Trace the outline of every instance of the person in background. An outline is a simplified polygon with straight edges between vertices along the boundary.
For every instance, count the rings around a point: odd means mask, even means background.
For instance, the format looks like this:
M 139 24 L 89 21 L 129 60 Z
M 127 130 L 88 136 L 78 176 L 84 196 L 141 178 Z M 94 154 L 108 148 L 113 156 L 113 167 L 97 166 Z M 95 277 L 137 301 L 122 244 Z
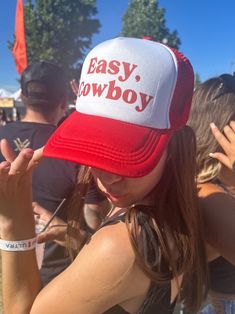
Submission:
M 117 38 L 100 44 L 89 53 L 84 62 L 78 93 L 76 111 L 65 120 L 50 138 L 43 150 L 43 156 L 65 159 L 84 165 L 79 173 L 78 186 L 75 190 L 68 208 L 68 243 L 84 219 L 83 207 L 87 192 L 94 182 L 112 205 L 98 230 L 84 242 L 77 238 L 78 250 L 73 252 L 75 259 L 68 268 L 42 289 L 35 259 L 34 242 L 35 235 L 33 217 L 29 216 L 32 201 L 29 189 L 31 173 L 42 157 L 42 150 L 24 149 L 14 161 L 7 158 L 11 151 L 7 141 L 1 141 L 1 150 L 7 161 L 0 164 L 0 232 L 2 252 L 3 292 L 3 301 L 6 312 L 40 314 L 51 310 L 55 313 L 84 313 L 88 314 L 107 313 L 130 313 L 159 314 L 172 313 L 178 295 L 195 312 L 205 297 L 207 271 L 205 253 L 202 239 L 195 180 L 195 139 L 193 131 L 186 125 L 191 103 L 194 81 L 193 69 L 187 58 L 177 51 L 159 43 L 135 38 Z M 18 244 L 19 252 L 15 252 L 14 242 Z M 24 242 L 31 243 L 25 249 Z M 17 298 L 12 302 L 12 297 L 17 294 Z
M 0 108 L 0 126 L 2 126 L 6 125 L 6 113 L 4 109 L 2 108 Z
M 199 312 L 203 314 L 235 314 L 235 308 L 235 212 L 235 177 L 233 165 L 229 158 L 234 158 L 235 142 L 234 132 L 235 128 L 235 85 L 235 77 L 229 74 L 224 74 L 217 77 L 211 78 L 196 88 L 193 96 L 192 107 L 188 124 L 192 127 L 196 135 L 197 145 L 197 175 L 198 191 L 205 228 L 204 232 L 208 247 L 210 289 L 209 296 L 209 303 Z M 223 134 L 218 130 L 223 130 Z M 212 135 L 211 129 L 215 137 Z
M 65 74 L 62 68 L 50 62 L 45 61 L 41 61 L 32 64 L 27 67 L 22 74 L 20 82 L 22 91 L 21 98 L 26 108 L 26 113 L 22 120 L 13 122 L 6 125 L 0 129 L 0 139 L 7 139 L 14 153 L 18 154 L 25 148 L 29 148 L 36 149 L 45 145 L 48 139 L 56 129 L 58 121 L 65 115 L 67 98 L 66 93 L 66 79 Z M 74 187 L 77 173 L 79 166 L 75 163 L 49 158 L 45 158 L 34 171 L 32 181 L 33 201 L 46 208 L 47 208 L 52 214 L 62 201 L 70 196 Z M 42 281 L 44 285 L 66 268 L 70 264 L 70 260 L 62 246 L 51 241 L 46 243 L 42 265 L 40 272 Z M 66 203 L 57 215 L 65 221 L 67 220 L 66 205 Z M 3 161 L 4 157 L 0 154 L 0 160 Z
M 97 188 L 93 182 L 90 186 L 85 199 L 83 210 L 83 218 L 80 222 L 79 227 L 79 236 L 85 240 L 90 236 L 95 233 L 102 223 L 103 220 L 107 213 L 110 209 L 110 203 L 107 199 Z M 35 215 L 36 213 L 35 220 L 39 225 L 41 221 L 47 221 L 52 220 L 48 227 L 45 231 L 41 232 L 37 235 L 37 243 L 45 243 L 48 241 L 54 241 L 60 245 L 66 247 L 66 240 L 67 228 L 68 226 L 66 221 L 57 216 L 53 217 L 53 213 L 44 208 L 37 203 L 33 201 L 33 208 Z M 66 210 L 68 210 L 68 205 L 72 200 L 73 195 L 79 190 L 79 183 L 76 179 L 74 190 L 70 197 L 67 201 L 67 205 Z M 78 247 L 76 239 L 74 239 L 72 246 L 74 249 Z M 76 231 L 76 237 L 78 236 Z

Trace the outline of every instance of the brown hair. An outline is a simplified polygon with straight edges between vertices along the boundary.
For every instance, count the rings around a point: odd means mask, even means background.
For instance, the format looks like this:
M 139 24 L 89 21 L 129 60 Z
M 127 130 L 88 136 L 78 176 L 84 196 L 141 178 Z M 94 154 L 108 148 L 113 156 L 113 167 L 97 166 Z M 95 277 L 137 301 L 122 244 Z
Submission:
M 209 153 L 218 152 L 222 152 L 222 149 L 212 134 L 209 125 L 213 121 L 219 129 L 223 130 L 226 125 L 235 117 L 235 92 L 229 88 L 221 77 L 215 77 L 217 78 L 212 78 L 199 85 L 196 89 L 193 96 L 192 106 L 188 123 L 195 132 L 197 144 L 197 179 L 198 183 L 201 183 L 213 180 L 217 177 L 221 168 L 220 162 L 216 159 L 209 156 Z
M 150 279 L 160 283 L 165 283 L 178 276 L 184 274 L 183 286 L 181 298 L 190 309 L 194 312 L 198 310 L 206 294 L 207 280 L 207 265 L 201 233 L 200 220 L 197 201 L 197 195 L 196 186 L 194 178 L 195 172 L 195 138 L 191 128 L 186 126 L 174 134 L 168 145 L 168 156 L 165 169 L 161 180 L 151 193 L 155 202 L 154 206 L 145 206 L 139 205 L 130 207 L 127 211 L 126 222 L 131 243 L 136 256 L 136 259 L 140 267 Z M 73 229 L 77 229 L 83 219 L 82 214 L 82 209 L 87 187 L 91 178 L 88 168 L 83 168 L 80 174 L 78 185 L 78 189 L 72 200 L 71 204 L 68 233 L 73 232 Z M 84 244 L 84 238 L 80 243 L 80 247 Z
M 62 104 L 66 104 L 67 98 L 65 91 L 61 89 L 61 91 L 54 95 L 50 90 L 48 92 L 48 87 L 44 84 L 40 82 L 36 81 L 30 81 L 27 85 L 27 90 L 29 94 L 29 96 L 25 96 L 22 92 L 21 97 L 23 102 L 26 106 L 31 108 L 32 110 L 37 112 L 41 112 L 45 114 L 49 114 L 54 112 L 56 108 Z

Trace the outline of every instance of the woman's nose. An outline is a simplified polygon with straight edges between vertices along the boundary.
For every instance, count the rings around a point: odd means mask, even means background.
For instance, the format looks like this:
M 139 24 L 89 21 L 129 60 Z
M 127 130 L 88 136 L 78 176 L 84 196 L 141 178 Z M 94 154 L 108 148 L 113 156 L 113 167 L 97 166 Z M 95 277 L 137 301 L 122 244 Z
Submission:
M 111 173 L 100 170 L 97 170 L 97 174 L 96 172 L 97 177 L 100 177 L 100 180 L 106 184 L 111 185 L 118 182 L 122 180 L 122 177 L 118 175 Z

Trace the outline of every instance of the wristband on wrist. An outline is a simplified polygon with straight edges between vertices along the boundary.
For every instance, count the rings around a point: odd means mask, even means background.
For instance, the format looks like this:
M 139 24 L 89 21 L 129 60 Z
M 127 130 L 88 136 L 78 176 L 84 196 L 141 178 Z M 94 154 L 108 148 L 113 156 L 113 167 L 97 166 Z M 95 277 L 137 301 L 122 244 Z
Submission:
M 26 251 L 34 249 L 36 246 L 36 237 L 29 239 L 16 241 L 12 241 L 4 240 L 0 239 L 0 249 L 6 251 Z

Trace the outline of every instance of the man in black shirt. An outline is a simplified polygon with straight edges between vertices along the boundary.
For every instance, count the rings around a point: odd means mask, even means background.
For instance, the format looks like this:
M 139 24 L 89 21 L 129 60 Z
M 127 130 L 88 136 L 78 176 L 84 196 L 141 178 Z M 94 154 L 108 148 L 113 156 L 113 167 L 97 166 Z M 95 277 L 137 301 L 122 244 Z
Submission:
M 65 115 L 66 105 L 66 81 L 64 73 L 60 67 L 48 62 L 43 61 L 32 64 L 26 68 L 21 77 L 22 100 L 26 107 L 26 113 L 22 121 L 17 121 L 6 125 L 0 128 L 0 139 L 6 138 L 17 155 L 23 148 L 29 147 L 35 150 L 36 149 L 43 146 L 54 131 L 59 120 Z M 76 175 L 79 166 L 71 162 L 49 158 L 44 158 L 43 160 L 35 170 L 33 174 L 33 200 L 53 213 L 63 199 L 67 199 L 74 188 Z M 54 242 L 46 242 L 43 263 L 40 272 L 43 283 L 46 284 L 63 270 L 71 263 L 65 253 L 65 249 Z M 66 221 L 66 211 L 62 209 L 57 216 Z M 4 160 L 2 155 L 0 155 L 0 161 Z

